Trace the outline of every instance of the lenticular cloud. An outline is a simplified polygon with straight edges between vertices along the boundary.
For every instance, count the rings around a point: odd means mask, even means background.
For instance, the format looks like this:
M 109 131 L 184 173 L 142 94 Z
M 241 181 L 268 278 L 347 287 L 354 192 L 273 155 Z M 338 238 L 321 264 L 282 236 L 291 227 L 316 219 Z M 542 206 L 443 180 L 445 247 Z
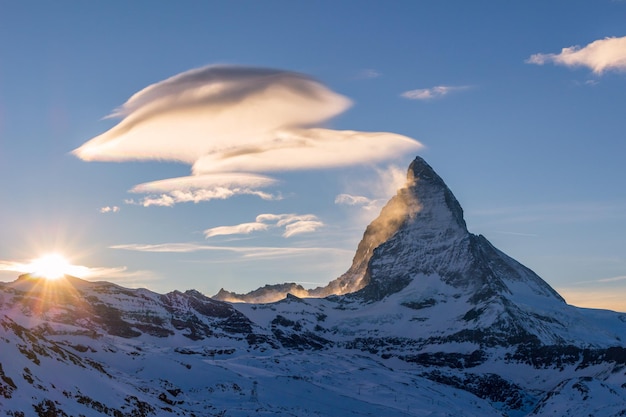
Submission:
M 149 86 L 138 92 L 108 117 L 121 119 L 117 125 L 73 151 L 76 156 L 87 161 L 165 160 L 187 163 L 193 167 L 193 177 L 206 174 L 238 173 L 236 184 L 219 184 L 220 192 L 210 192 L 216 185 L 205 179 L 178 180 L 138 186 L 132 191 L 157 193 L 171 204 L 186 201 L 201 201 L 239 194 L 255 194 L 258 188 L 274 184 L 249 173 L 334 167 L 384 160 L 421 147 L 418 142 L 398 134 L 330 130 L 317 127 L 325 121 L 345 111 L 352 103 L 349 99 L 332 91 L 322 84 L 306 75 L 282 70 L 220 65 L 190 70 Z M 194 198 L 189 198 L 189 183 L 205 184 L 204 192 L 194 189 Z M 182 190 L 171 185 L 181 185 Z

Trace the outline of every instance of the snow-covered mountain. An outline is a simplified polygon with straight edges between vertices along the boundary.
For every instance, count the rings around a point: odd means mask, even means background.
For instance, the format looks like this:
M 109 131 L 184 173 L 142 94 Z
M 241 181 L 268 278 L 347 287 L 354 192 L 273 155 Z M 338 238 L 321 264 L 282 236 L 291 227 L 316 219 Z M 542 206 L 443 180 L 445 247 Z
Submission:
M 246 297 L 258 301 L 286 293 L 282 300 L 270 303 L 231 303 L 210 298 L 192 290 L 161 295 L 145 289 L 129 289 L 105 282 L 89 282 L 70 277 L 51 282 L 25 275 L 10 283 L 0 284 L 0 413 L 9 416 L 284 416 L 566 416 L 625 416 L 626 408 L 626 314 L 570 306 L 541 278 L 491 245 L 486 238 L 468 233 L 461 207 L 440 177 L 419 157 L 409 167 L 407 185 L 396 194 L 366 230 L 350 269 L 327 287 L 309 290 L 290 284 L 265 287 L 244 296 L 221 291 L 221 298 Z

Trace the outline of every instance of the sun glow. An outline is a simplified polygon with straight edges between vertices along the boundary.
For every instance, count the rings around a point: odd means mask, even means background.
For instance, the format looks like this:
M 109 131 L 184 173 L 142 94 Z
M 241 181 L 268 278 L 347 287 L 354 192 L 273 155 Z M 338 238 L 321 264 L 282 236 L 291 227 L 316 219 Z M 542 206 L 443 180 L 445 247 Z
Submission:
M 30 263 L 31 274 L 35 276 L 42 277 L 46 279 L 53 280 L 59 279 L 67 274 L 71 274 L 74 267 L 60 254 L 48 254 L 34 260 Z

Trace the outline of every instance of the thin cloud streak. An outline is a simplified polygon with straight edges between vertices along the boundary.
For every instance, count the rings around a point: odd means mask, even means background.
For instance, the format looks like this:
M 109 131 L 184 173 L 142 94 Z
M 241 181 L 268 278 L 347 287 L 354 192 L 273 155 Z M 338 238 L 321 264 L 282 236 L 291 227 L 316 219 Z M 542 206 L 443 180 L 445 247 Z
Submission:
M 592 284 L 605 283 L 609 283 L 622 281 L 626 281 L 626 275 L 622 275 L 624 276 L 619 276 L 607 278 L 597 279 L 593 280 L 576 282 L 575 284 L 578 285 Z
M 412 100 L 430 100 L 443 97 L 455 92 L 463 91 L 472 87 L 470 86 L 451 86 L 441 85 L 433 87 L 430 88 L 418 89 L 407 91 L 401 94 L 402 97 Z
M 330 168 L 382 161 L 421 148 L 421 143 L 402 135 L 380 132 L 339 131 L 314 127 L 345 111 L 352 104 L 349 99 L 332 91 L 307 75 L 274 69 L 219 65 L 190 70 L 149 86 L 135 94 L 109 117 L 122 119 L 117 125 L 74 150 L 72 154 L 86 161 L 118 161 L 151 160 L 184 162 L 192 166 L 192 176 L 140 184 L 130 192 L 151 194 L 138 201 L 128 199 L 129 204 L 170 206 L 183 202 L 197 202 L 228 198 L 245 193 L 267 199 L 277 199 L 274 195 L 260 190 L 276 181 L 267 177 L 254 177 L 251 173 Z M 229 177 L 230 181 L 218 184 L 206 174 Z
M 359 72 L 356 77 L 358 79 L 373 79 L 382 76 L 382 73 L 374 69 L 369 68 L 371 69 L 364 69 Z
M 336 248 L 304 247 L 306 248 L 282 247 L 241 247 L 227 246 L 205 245 L 194 243 L 165 243 L 163 244 L 129 244 L 115 245 L 108 247 L 111 249 L 158 253 L 189 253 L 205 251 L 224 251 L 239 254 L 244 258 L 278 258 L 302 256 L 314 253 L 331 253 L 352 254 L 352 250 Z
M 590 69 L 596 74 L 600 75 L 607 71 L 626 71 L 626 36 L 621 38 L 613 37 L 609 37 L 599 40 L 594 41 L 581 48 L 579 45 L 563 48 L 559 54 L 551 53 L 539 53 L 531 55 L 525 62 L 529 64 L 542 65 L 549 63 L 570 67 L 578 67 L 582 66 Z
M 626 276 L 618 276 L 616 277 L 606 278 L 597 280 L 596 282 L 604 283 L 611 282 L 623 281 L 626 280 Z

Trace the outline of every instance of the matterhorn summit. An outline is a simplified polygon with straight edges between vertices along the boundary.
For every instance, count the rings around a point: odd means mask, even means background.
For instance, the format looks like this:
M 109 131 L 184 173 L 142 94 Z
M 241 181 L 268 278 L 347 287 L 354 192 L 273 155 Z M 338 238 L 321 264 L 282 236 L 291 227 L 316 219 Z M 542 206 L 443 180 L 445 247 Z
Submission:
M 409 167 L 406 183 L 366 229 L 348 271 L 324 287 L 309 290 L 292 283 L 268 285 L 243 296 L 223 290 L 212 299 L 194 290 L 158 294 L 146 289 L 130 289 L 106 282 L 91 282 L 67 276 L 49 283 L 28 275 L 0 285 L 0 414 L 13 417 L 36 416 L 315 416 L 412 416 L 541 417 L 578 415 L 602 417 L 626 416 L 626 313 L 572 307 L 538 275 L 494 247 L 485 237 L 468 232 L 461 206 L 445 183 L 422 158 L 416 158 Z

